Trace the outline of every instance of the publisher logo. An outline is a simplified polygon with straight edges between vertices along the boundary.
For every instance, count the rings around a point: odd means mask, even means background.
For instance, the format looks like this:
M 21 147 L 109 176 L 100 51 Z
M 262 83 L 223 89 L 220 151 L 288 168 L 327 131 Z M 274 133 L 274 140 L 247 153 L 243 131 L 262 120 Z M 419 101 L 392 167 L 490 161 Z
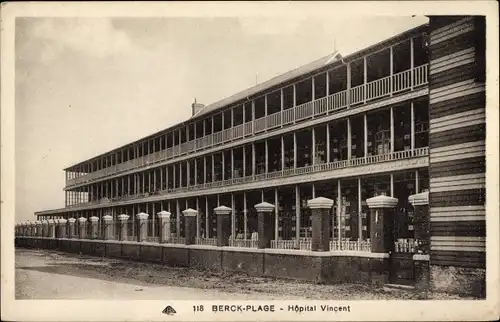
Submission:
M 171 306 L 167 306 L 162 312 L 163 314 L 172 315 L 176 314 L 176 312 Z

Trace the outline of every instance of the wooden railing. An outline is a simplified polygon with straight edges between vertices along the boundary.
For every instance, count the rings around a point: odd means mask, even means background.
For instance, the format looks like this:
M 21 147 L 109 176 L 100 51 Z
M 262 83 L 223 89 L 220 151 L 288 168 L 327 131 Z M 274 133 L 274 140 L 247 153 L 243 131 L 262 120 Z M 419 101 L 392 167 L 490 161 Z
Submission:
M 361 85 L 309 102 L 275 113 L 260 118 L 252 121 L 199 138 L 151 154 L 103 169 L 89 173 L 85 175 L 67 180 L 66 185 L 68 187 L 138 168 L 175 158 L 180 155 L 196 152 L 205 149 L 228 142 L 300 121 L 323 116 L 347 108 L 351 108 L 355 105 L 419 87 L 428 84 L 428 63 L 417 67 L 412 70 L 408 70 Z
M 194 185 L 182 187 L 171 188 L 159 191 L 158 194 L 162 194 L 200 190 L 262 181 L 263 180 L 269 180 L 294 176 L 328 171 L 346 168 L 380 163 L 421 157 L 428 156 L 429 152 L 429 147 L 417 148 L 419 149 L 398 151 L 391 153 L 370 156 L 313 165 L 297 168 L 293 168 L 260 174 L 230 179 L 222 181 L 217 181 Z M 113 201 L 132 200 L 143 198 L 150 195 L 142 193 L 135 195 L 130 195 L 113 199 Z M 76 207 L 86 205 L 98 204 L 102 202 L 91 202 L 87 203 L 81 203 L 69 206 L 67 207 Z M 110 201 L 105 202 L 109 203 Z
M 217 246 L 217 239 L 215 238 L 195 238 L 195 243 L 198 245 L 202 245 Z
M 258 240 L 254 240 L 234 239 L 229 239 L 229 246 L 234 247 L 254 248 L 258 248 Z

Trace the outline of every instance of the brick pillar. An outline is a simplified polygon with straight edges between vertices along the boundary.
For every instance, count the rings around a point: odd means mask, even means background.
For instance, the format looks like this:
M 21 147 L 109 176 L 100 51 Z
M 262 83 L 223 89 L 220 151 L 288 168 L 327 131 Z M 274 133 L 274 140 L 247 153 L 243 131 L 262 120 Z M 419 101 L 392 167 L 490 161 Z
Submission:
M 129 216 L 125 214 L 120 214 L 122 215 L 118 215 L 119 227 L 119 240 L 122 241 L 126 241 L 128 232 L 127 227 Z
M 59 238 L 66 238 L 66 228 L 67 220 L 65 219 L 59 219 L 57 223 L 58 234 L 57 232 L 58 239 Z
M 84 239 L 87 237 L 86 230 L 86 224 L 87 218 L 83 217 L 79 217 L 78 219 L 79 231 L 79 237 L 80 239 Z
M 74 218 L 69 218 L 67 221 L 67 226 L 68 238 L 77 238 L 79 237 L 75 235 L 75 225 L 76 219 Z
M 428 192 L 421 193 L 409 196 L 409 202 L 414 206 L 414 237 L 417 254 L 413 255 L 415 278 L 415 286 L 417 290 L 426 291 L 430 288 L 430 258 L 429 254 L 430 248 L 430 225 Z
M 372 253 L 388 253 L 393 250 L 394 246 L 393 233 L 393 218 L 398 200 L 395 198 L 383 195 L 381 195 L 365 200 L 371 212 L 370 218 L 371 230 L 370 234 L 371 250 Z
M 136 217 L 138 221 L 137 241 L 140 242 L 146 241 L 148 236 L 148 230 L 147 221 L 149 216 L 150 215 L 142 212 L 138 214 L 137 213 Z
M 43 227 L 42 222 L 37 220 L 35 223 L 36 229 L 36 236 L 38 237 L 42 237 L 43 235 Z
M 311 251 L 330 251 L 330 232 L 332 227 L 331 222 L 331 214 L 330 212 L 333 206 L 334 200 L 322 197 L 318 197 L 307 201 L 308 206 L 311 210 L 312 220 L 312 230 Z
M 90 224 L 91 222 L 90 229 L 90 239 L 99 239 L 99 231 L 98 227 L 99 223 L 99 218 L 95 216 L 93 216 L 89 218 Z
M 53 219 L 49 219 L 47 220 L 48 224 L 48 237 L 51 238 L 55 238 L 55 233 L 56 223 Z
M 36 226 L 35 225 L 33 222 L 28 222 L 27 225 L 27 236 L 34 236 L 34 231 Z
M 160 243 L 167 243 L 170 241 L 171 237 L 171 223 L 170 219 L 171 213 L 166 211 L 162 211 L 157 214 L 157 215 L 160 220 L 160 222 L 159 239 Z
M 104 227 L 104 234 L 103 239 L 106 240 L 114 239 L 113 228 L 114 223 L 113 221 L 113 217 L 109 215 L 106 215 L 102 217 L 102 219 Z
M 190 208 L 188 208 L 182 212 L 184 216 L 185 230 L 185 244 L 188 245 L 195 244 L 196 233 L 197 225 L 196 226 L 197 221 L 198 211 Z
M 49 233 L 48 232 L 48 221 L 46 220 L 42 220 L 42 236 L 44 237 L 48 237 Z
M 231 233 L 231 225 L 230 221 L 231 217 L 231 208 L 222 205 L 213 209 L 217 216 L 217 246 L 229 246 L 229 237 Z
M 258 248 L 262 249 L 266 248 L 270 248 L 271 241 L 273 237 L 273 230 L 274 218 L 273 214 L 275 209 L 274 205 L 266 202 L 262 202 L 254 206 L 258 214 Z

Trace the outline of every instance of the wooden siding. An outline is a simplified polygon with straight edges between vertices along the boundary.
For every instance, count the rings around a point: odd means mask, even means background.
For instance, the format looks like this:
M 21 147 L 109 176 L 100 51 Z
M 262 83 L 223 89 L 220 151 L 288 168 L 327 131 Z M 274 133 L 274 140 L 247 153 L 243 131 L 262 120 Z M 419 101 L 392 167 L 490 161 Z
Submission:
M 430 17 L 430 45 L 429 90 L 430 113 L 429 131 L 430 159 L 429 163 L 430 191 L 429 201 L 430 207 L 430 234 L 431 264 L 438 265 L 468 267 L 485 267 L 485 238 L 486 234 L 485 213 L 485 97 L 485 88 L 483 83 L 477 81 L 477 58 L 483 49 L 476 46 L 477 33 L 476 29 L 477 21 L 474 17 Z

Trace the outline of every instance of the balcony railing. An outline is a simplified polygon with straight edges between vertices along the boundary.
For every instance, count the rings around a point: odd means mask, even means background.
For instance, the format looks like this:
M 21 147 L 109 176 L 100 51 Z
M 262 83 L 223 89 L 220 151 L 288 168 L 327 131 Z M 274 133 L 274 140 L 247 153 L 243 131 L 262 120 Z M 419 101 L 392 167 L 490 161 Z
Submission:
M 253 240 L 235 239 L 229 239 L 229 246 L 234 247 L 254 248 L 258 248 L 258 240 Z
M 204 245 L 213 246 L 217 246 L 217 239 L 215 238 L 195 238 L 195 243 L 198 245 Z
M 398 151 L 390 153 L 357 158 L 348 160 L 344 160 L 307 166 L 303 167 L 280 170 L 272 172 L 230 179 L 222 181 L 217 181 L 184 187 L 170 188 L 156 192 L 162 195 L 169 193 L 183 192 L 197 190 L 203 190 L 212 188 L 229 186 L 246 183 L 257 182 L 264 180 L 269 180 L 279 178 L 284 178 L 299 175 L 315 173 L 353 167 L 414 158 L 428 156 L 429 152 L 429 147 L 417 148 L 419 149 Z M 112 199 L 112 201 L 123 201 L 144 198 L 151 194 L 140 193 L 142 194 L 130 195 Z M 67 206 L 70 207 L 75 207 L 84 205 L 104 203 L 109 203 L 111 200 L 101 201 L 94 201 L 87 203 L 83 203 Z
M 181 155 L 195 152 L 238 139 L 304 120 L 315 118 L 351 107 L 357 104 L 378 99 L 422 86 L 428 84 L 428 63 L 417 67 L 412 70 L 408 70 L 352 88 L 266 116 L 237 126 L 186 142 L 176 146 L 135 159 L 103 169 L 75 178 L 69 179 L 66 183 L 68 187 L 142 167 L 174 158 Z

